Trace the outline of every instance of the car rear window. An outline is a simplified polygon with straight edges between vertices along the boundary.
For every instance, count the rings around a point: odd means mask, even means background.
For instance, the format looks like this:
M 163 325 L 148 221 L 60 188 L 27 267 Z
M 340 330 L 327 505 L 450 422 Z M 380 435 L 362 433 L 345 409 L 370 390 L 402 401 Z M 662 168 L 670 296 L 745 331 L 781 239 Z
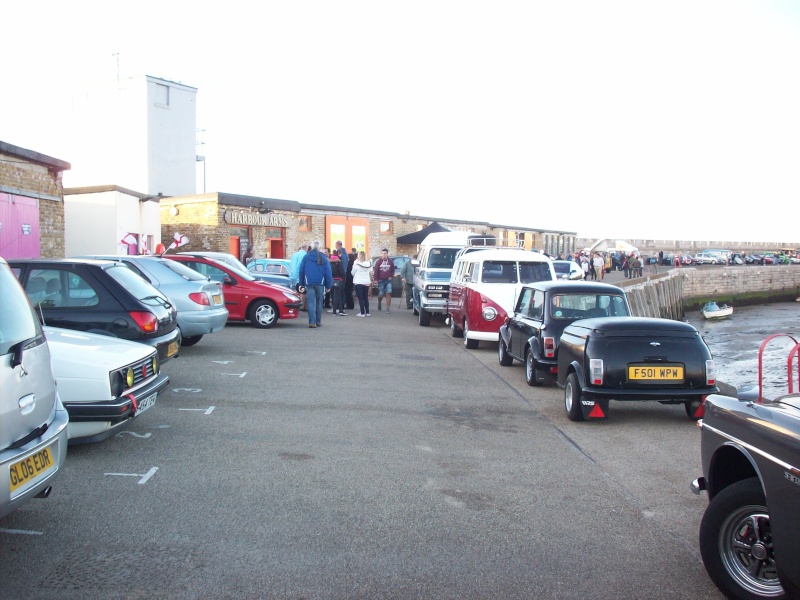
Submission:
M 105 272 L 138 299 L 142 300 L 156 295 L 161 296 L 160 292 L 149 283 L 143 279 L 132 270 L 123 265 L 115 265 L 107 268 Z
M 550 309 L 552 318 L 558 320 L 573 320 L 589 318 L 612 316 L 630 316 L 623 297 L 618 295 L 596 294 L 564 294 L 553 296 Z
M 40 332 L 38 320 L 34 315 L 30 304 L 14 275 L 5 264 L 0 264 L 0 288 L 3 292 L 0 296 L 0 355 L 5 355 L 9 353 L 12 346 L 22 341 L 36 337 Z
M 202 275 L 189 267 L 174 260 L 165 259 L 160 261 L 160 263 L 167 267 L 184 279 L 190 281 L 208 281 L 207 277 Z

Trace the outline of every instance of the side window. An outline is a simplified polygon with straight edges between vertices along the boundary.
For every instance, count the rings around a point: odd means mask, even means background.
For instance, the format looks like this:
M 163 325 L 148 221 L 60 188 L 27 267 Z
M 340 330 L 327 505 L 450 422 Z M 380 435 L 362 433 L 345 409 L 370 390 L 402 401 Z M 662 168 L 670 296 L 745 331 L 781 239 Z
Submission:
M 73 272 L 59 269 L 33 269 L 30 274 L 26 287 L 26 291 L 30 299 L 31 303 L 44 309 L 57 308 L 80 307 L 96 306 L 99 302 L 99 298 L 96 292 L 86 280 L 78 274 Z
M 524 262 L 519 264 L 520 272 L 520 283 L 533 283 L 541 281 L 547 281 L 552 280 L 552 275 L 550 271 L 550 267 L 549 262 L 545 262 Z
M 533 299 L 529 311 L 529 317 L 536 320 L 543 320 L 544 292 L 540 291 L 536 291 L 533 296 Z
M 223 283 L 226 273 L 217 267 L 204 263 L 196 263 L 188 263 L 192 266 L 197 268 L 198 272 L 211 278 L 211 280 L 219 283 Z
M 533 292 L 533 290 L 529 288 L 524 288 L 521 294 L 516 307 L 515 311 L 523 315 L 527 316 L 531 299 Z

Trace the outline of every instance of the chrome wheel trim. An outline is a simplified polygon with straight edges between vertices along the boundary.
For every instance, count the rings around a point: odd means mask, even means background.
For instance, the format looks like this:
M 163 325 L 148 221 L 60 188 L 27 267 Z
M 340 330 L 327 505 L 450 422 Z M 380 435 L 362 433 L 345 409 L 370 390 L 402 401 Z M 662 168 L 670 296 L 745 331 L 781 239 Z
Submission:
M 783 595 L 784 591 L 778 579 L 774 559 L 769 515 L 764 506 L 749 505 L 741 507 L 727 516 L 720 529 L 719 544 L 720 557 L 725 569 L 734 581 L 744 590 L 760 597 L 777 597 Z

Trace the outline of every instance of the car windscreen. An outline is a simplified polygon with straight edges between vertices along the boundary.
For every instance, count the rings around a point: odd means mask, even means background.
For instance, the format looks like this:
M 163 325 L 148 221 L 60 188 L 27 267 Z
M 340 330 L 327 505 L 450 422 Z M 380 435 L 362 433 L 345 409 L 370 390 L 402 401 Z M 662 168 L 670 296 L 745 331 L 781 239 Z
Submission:
M 163 295 L 154 287 L 129 268 L 123 265 L 118 264 L 104 269 L 108 275 L 135 297 L 140 300 L 146 299 L 155 296 L 163 299 Z
M 452 269 L 459 250 L 458 248 L 431 248 L 429 253 L 427 266 L 430 268 Z
M 569 263 L 561 262 L 553 262 L 554 269 L 557 275 L 562 275 L 570 273 L 570 268 Z
M 12 346 L 22 341 L 36 337 L 40 332 L 39 323 L 32 310 L 29 300 L 10 269 L 4 264 L 0 264 L 0 289 L 4 290 L 0 296 L 0 356 L 8 354 Z
M 618 295 L 583 293 L 585 294 L 560 294 L 553 296 L 550 305 L 550 313 L 552 318 L 558 320 L 575 320 L 589 318 L 613 316 L 629 316 L 628 308 L 623 296 Z
M 161 259 L 159 262 L 184 279 L 190 281 L 202 281 L 207 282 L 208 278 L 205 276 L 177 261 L 166 259 Z
M 222 261 L 214 259 L 209 259 L 211 262 L 221 266 L 233 272 L 235 276 L 242 279 L 246 281 L 255 281 L 258 279 L 255 277 L 246 270 L 242 270 L 238 268 L 233 267 L 230 263 L 226 261 Z

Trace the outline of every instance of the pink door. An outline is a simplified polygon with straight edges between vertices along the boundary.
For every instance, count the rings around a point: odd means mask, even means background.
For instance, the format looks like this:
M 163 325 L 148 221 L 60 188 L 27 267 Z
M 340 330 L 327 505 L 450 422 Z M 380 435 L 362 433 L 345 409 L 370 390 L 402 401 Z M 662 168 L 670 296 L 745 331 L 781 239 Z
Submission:
M 7 259 L 18 258 L 35 258 L 40 256 L 40 237 L 38 199 L 0 192 L 0 255 Z

